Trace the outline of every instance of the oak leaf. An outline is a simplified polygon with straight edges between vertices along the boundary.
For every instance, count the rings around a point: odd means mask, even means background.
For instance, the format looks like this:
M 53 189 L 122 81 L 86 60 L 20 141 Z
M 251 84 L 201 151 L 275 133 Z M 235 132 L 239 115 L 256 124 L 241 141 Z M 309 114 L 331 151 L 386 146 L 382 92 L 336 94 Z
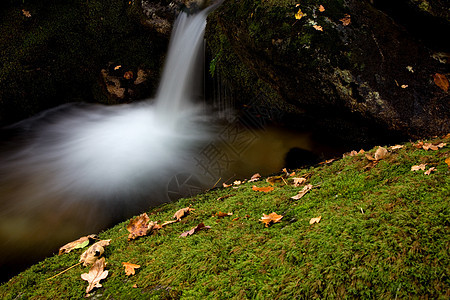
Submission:
M 284 217 L 281 215 L 279 215 L 274 212 L 272 212 L 272 213 L 268 215 L 264 214 L 263 215 L 259 221 L 263 222 L 265 225 L 265 227 L 268 227 L 270 223 L 275 223 L 280 222 L 280 220 Z
M 296 195 L 290 198 L 296 200 L 297 200 L 301 198 L 314 187 L 312 186 L 314 185 L 308 184 L 306 185 L 305 185 L 301 191 Z
M 432 173 L 430 172 L 436 171 L 436 168 L 434 167 L 432 167 L 423 173 L 426 175 L 430 175 Z
M 149 230 L 149 224 L 150 220 L 147 214 L 148 213 L 143 213 L 130 221 L 126 228 L 130 233 L 128 237 L 129 240 L 134 239 L 140 236 L 144 236 L 148 234 Z
M 109 245 L 111 240 L 107 240 L 102 240 L 97 242 L 90 247 L 84 252 L 81 254 L 79 262 L 84 264 L 82 265 L 86 266 L 92 264 L 94 264 L 100 257 L 104 252 L 104 247 Z
M 310 219 L 309 224 L 311 225 L 315 223 L 319 223 L 322 217 L 320 215 L 319 217 L 313 218 Z
M 99 282 L 103 279 L 105 279 L 108 275 L 108 271 L 106 270 L 105 272 L 104 268 L 106 264 L 104 258 L 101 258 L 96 261 L 91 268 L 90 267 L 89 273 L 85 273 L 81 274 L 81 278 L 84 280 L 88 281 L 89 284 L 86 290 L 86 293 L 88 293 L 93 289 L 97 287 L 102 287 L 102 286 Z
M 204 223 L 200 223 L 200 224 L 188 231 L 183 232 L 179 237 L 185 237 L 189 235 L 191 235 L 201 230 L 205 229 L 209 229 L 212 227 L 210 226 L 205 226 Z
M 186 207 L 179 210 L 174 214 L 173 219 L 177 219 L 175 220 L 179 221 L 188 214 L 192 211 L 196 210 L 195 209 L 188 207 Z
M 293 178 L 293 182 L 295 187 L 299 187 L 302 184 L 306 182 L 306 179 L 302 177 L 300 178 Z
M 84 236 L 63 246 L 59 249 L 59 251 L 58 255 L 61 255 L 65 253 L 69 253 L 71 251 L 75 249 L 80 249 L 86 247 L 89 243 L 90 239 L 95 239 L 97 236 L 94 234 L 90 234 L 92 235 Z
M 252 190 L 257 191 L 264 192 L 266 193 L 274 190 L 274 187 L 270 186 L 264 187 L 258 187 L 254 185 L 253 184 Z
M 135 264 L 127 262 L 122 262 L 122 264 L 125 268 L 125 273 L 127 276 L 134 275 L 135 273 L 135 269 L 140 268 L 140 265 Z
M 348 26 L 351 22 L 351 16 L 349 14 L 345 14 L 343 18 L 341 19 L 340 20 L 344 26 Z
M 411 171 L 425 170 L 425 168 L 426 164 L 421 164 L 419 165 L 415 165 L 411 167 Z
M 433 76 L 434 82 L 436 85 L 444 91 L 447 92 L 450 84 L 449 83 L 449 82 L 445 75 L 437 73 L 436 72 Z

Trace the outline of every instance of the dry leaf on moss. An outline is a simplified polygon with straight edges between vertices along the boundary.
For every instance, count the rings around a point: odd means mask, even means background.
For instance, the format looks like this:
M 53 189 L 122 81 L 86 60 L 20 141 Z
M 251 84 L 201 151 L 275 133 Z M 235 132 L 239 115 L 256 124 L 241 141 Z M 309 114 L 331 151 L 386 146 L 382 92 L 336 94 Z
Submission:
M 425 170 L 425 168 L 426 164 L 422 164 L 418 165 L 415 165 L 411 167 L 411 171 L 414 171 Z
M 188 207 L 186 207 L 179 210 L 174 214 L 173 219 L 177 219 L 175 220 L 179 221 L 188 214 L 192 211 L 196 210 L 195 209 Z
M 314 187 L 312 186 L 314 185 L 308 184 L 306 185 L 305 185 L 301 191 L 296 195 L 290 198 L 296 200 L 297 200 L 301 198 Z
M 372 161 L 378 161 L 387 157 L 388 153 L 387 149 L 383 147 L 378 147 L 378 148 L 375 153 L 373 158 L 371 155 L 367 154 L 365 154 L 366 158 Z
M 89 273 L 85 273 L 81 274 L 81 278 L 84 280 L 88 281 L 89 284 L 86 290 L 86 293 L 88 293 L 93 289 L 97 287 L 102 287 L 102 286 L 99 282 L 103 279 L 105 279 L 108 275 L 108 270 L 104 271 L 104 267 L 106 266 L 105 259 L 106 258 L 101 258 L 96 261 L 91 268 L 90 267 Z
M 65 253 L 69 253 L 71 251 L 75 249 L 80 249 L 86 247 L 89 243 L 90 239 L 94 239 L 98 236 L 94 234 L 90 234 L 92 235 L 84 236 L 63 246 L 59 249 L 59 251 L 58 255 L 61 255 Z
M 140 268 L 140 265 L 130 263 L 126 262 L 122 262 L 122 264 L 125 268 L 125 273 L 127 276 L 134 275 L 135 273 L 135 269 Z
M 140 236 L 144 236 L 148 234 L 149 230 L 149 224 L 150 220 L 147 214 L 148 213 L 143 213 L 130 221 L 126 228 L 130 233 L 128 237 L 129 240 L 134 239 Z M 152 226 L 154 225 L 153 223 Z
M 234 214 L 230 212 L 226 213 L 220 211 L 214 215 L 217 216 L 215 217 L 222 218 L 228 216 L 230 216 Z
M 423 173 L 426 175 L 430 175 L 432 173 L 430 172 L 436 171 L 436 168 L 434 167 L 432 167 Z
M 179 237 L 185 237 L 189 235 L 191 235 L 201 230 L 205 229 L 209 229 L 212 227 L 210 226 L 205 226 L 204 223 L 200 223 L 200 224 L 188 231 L 183 232 Z
M 81 254 L 79 262 L 80 261 L 85 266 L 92 264 L 94 264 L 100 257 L 104 252 L 104 247 L 109 245 L 111 240 L 107 240 L 102 240 L 97 242 L 90 247 L 84 252 Z
M 444 91 L 447 92 L 450 84 L 449 83 L 449 82 L 445 75 L 437 73 L 436 72 L 433 76 L 434 82 L 436 85 Z
M 284 217 L 281 215 L 279 215 L 274 212 L 272 212 L 272 213 L 268 215 L 264 214 L 263 215 L 259 221 L 263 222 L 265 225 L 265 227 L 269 227 L 267 226 L 271 223 L 275 223 L 280 222 L 280 220 Z
M 319 223 L 322 217 L 320 215 L 319 217 L 313 218 L 310 219 L 309 224 L 311 225 L 315 223 Z
M 254 185 L 252 188 L 252 190 L 257 191 L 264 192 L 266 193 L 274 190 L 274 187 L 270 186 L 264 187 L 258 187 Z
M 293 182 L 295 187 L 298 187 L 302 184 L 306 182 L 306 179 L 304 178 L 293 178 Z
M 395 145 L 390 147 L 389 148 L 389 149 L 394 150 L 400 149 L 404 147 L 404 145 Z
M 252 175 L 251 179 L 248 181 L 251 182 L 258 181 L 261 177 L 262 176 L 258 173 L 257 173 L 253 175 Z
M 449 157 L 445 159 L 445 162 L 448 166 L 450 169 L 450 157 Z

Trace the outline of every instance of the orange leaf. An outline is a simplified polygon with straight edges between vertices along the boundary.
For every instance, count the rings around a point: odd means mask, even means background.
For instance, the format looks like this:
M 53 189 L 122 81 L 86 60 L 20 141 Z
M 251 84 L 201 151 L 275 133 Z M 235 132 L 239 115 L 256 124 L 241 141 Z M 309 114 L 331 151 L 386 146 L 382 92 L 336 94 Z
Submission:
M 205 226 L 204 223 L 200 223 L 200 224 L 188 231 L 183 232 L 179 237 L 185 237 L 189 235 L 191 235 L 201 230 L 205 229 L 209 229 L 212 227 L 210 226 Z
M 311 218 L 309 222 L 310 224 L 311 225 L 315 223 L 319 223 L 322 217 L 320 215 L 319 217 L 313 218 Z
M 305 186 L 304 186 L 302 190 L 296 195 L 292 197 L 291 198 L 295 200 L 297 200 L 301 198 L 308 192 L 313 188 L 313 185 L 309 184 Z
M 317 25 L 313 25 L 312 27 L 317 30 L 319 31 L 323 31 L 323 28 L 321 26 Z
M 114 67 L 114 70 L 117 70 L 121 68 L 123 66 L 120 65 L 118 65 Z
M 133 78 L 134 75 L 132 71 L 128 71 L 124 73 L 123 77 L 128 80 Z
M 322 5 L 319 6 L 319 11 L 322 12 L 326 11 L 325 10 L 324 6 Z
M 445 162 L 448 166 L 450 169 L 450 157 L 449 157 L 445 159 Z
M 129 224 L 128 224 L 126 228 L 130 233 L 128 237 L 129 240 L 134 239 L 140 236 L 146 236 L 149 231 L 149 224 L 150 220 L 147 214 L 145 213 L 144 213 L 131 220 Z
M 25 17 L 30 18 L 32 16 L 30 12 L 26 10 L 22 9 L 22 12 Z
M 134 275 L 135 273 L 135 269 L 140 268 L 140 265 L 130 263 L 126 262 L 122 262 L 122 264 L 125 268 L 125 273 L 127 276 Z
M 232 186 L 232 184 L 229 184 L 223 183 L 223 187 L 226 188 Z
M 228 216 L 230 216 L 234 214 L 230 212 L 229 213 L 225 213 L 220 211 L 214 215 L 217 216 L 215 217 L 222 218 Z
M 344 26 L 348 26 L 351 22 L 351 18 L 349 14 L 345 14 L 344 17 L 345 18 L 340 19 L 340 20 Z
M 270 186 L 264 187 L 258 187 L 254 185 L 252 188 L 252 190 L 256 191 L 265 192 L 266 192 L 266 193 L 274 190 L 274 187 Z
M 415 165 L 411 167 L 411 171 L 425 170 L 425 168 L 426 164 L 421 164 L 419 165 Z
M 433 75 L 434 81 L 435 84 L 444 91 L 447 92 L 449 87 L 449 82 L 445 75 L 437 73 Z
M 108 271 L 104 271 L 104 268 L 106 264 L 105 262 L 105 258 L 101 258 L 95 262 L 89 271 L 89 273 L 85 273 L 81 274 L 81 278 L 84 280 L 88 281 L 89 284 L 86 290 L 86 293 L 88 293 L 93 289 L 97 287 L 101 287 L 103 286 L 99 283 L 101 279 L 105 279 L 108 275 Z
M 259 221 L 263 222 L 265 225 L 265 227 L 269 227 L 267 226 L 271 223 L 275 223 L 280 222 L 280 220 L 284 217 L 281 215 L 279 215 L 274 212 L 272 212 L 272 213 L 268 215 L 264 214 L 263 215 Z

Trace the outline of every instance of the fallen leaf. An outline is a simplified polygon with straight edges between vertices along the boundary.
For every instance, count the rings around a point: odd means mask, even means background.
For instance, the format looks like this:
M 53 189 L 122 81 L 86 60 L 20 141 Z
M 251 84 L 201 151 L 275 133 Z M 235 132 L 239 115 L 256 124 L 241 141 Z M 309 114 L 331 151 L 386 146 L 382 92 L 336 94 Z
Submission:
M 174 214 L 173 219 L 180 221 L 181 219 L 182 218 L 188 214 L 192 211 L 194 211 L 194 209 L 189 207 L 187 207 L 179 210 Z
M 231 185 L 233 184 L 229 184 L 223 183 L 223 187 L 225 188 L 233 186 Z
M 371 155 L 367 154 L 365 154 L 366 158 L 372 161 L 378 161 L 384 158 L 388 155 L 388 153 L 387 149 L 383 147 L 379 147 L 376 151 L 373 158 Z
M 251 179 L 248 181 L 251 182 L 258 181 L 261 177 L 262 176 L 258 173 L 257 173 L 253 175 L 252 175 Z
M 79 262 L 83 263 L 84 266 L 91 265 L 89 264 L 94 264 L 100 257 L 104 252 L 104 247 L 109 245 L 111 240 L 110 239 L 108 240 L 102 240 L 97 242 L 90 247 L 84 252 L 81 254 Z
M 419 149 L 423 147 L 424 143 L 421 141 L 420 141 L 416 144 L 412 143 L 413 146 Z
M 436 171 L 436 168 L 434 167 L 432 167 L 423 173 L 426 175 L 430 175 L 432 173 L 430 172 Z
M 99 282 L 103 279 L 105 279 L 108 275 L 108 270 L 104 271 L 104 268 L 106 264 L 105 262 L 105 258 L 101 258 L 96 261 L 91 268 L 90 267 L 89 273 L 85 273 L 81 274 L 81 278 L 84 280 L 88 281 L 89 284 L 86 290 L 86 293 L 89 293 L 92 289 L 102 287 L 102 286 Z
M 320 215 L 319 217 L 313 218 L 310 219 L 309 224 L 311 225 L 315 223 L 319 223 L 322 217 Z
M 215 217 L 222 218 L 228 216 L 230 216 L 234 214 L 230 212 L 229 213 L 225 213 L 220 211 L 214 215 L 217 216 Z
M 191 235 L 201 230 L 205 229 L 209 229 L 212 227 L 210 226 L 205 226 L 204 223 L 200 223 L 200 224 L 188 231 L 183 232 L 179 237 L 185 237 L 189 235 Z
M 447 92 L 449 87 L 449 82 L 445 75 L 437 73 L 433 75 L 434 81 L 435 84 L 444 91 Z
M 92 235 L 85 236 L 78 239 L 69 243 L 68 243 L 60 248 L 59 251 L 58 255 L 61 255 L 65 253 L 69 253 L 71 251 L 75 249 L 80 249 L 85 247 L 89 244 L 89 240 L 91 239 L 95 239 L 97 236 L 94 234 L 90 234 Z
M 122 262 L 122 264 L 125 268 L 125 273 L 127 276 L 134 275 L 135 273 L 135 269 L 140 268 L 140 265 L 130 263 L 126 262 Z
M 419 165 L 415 165 L 411 167 L 411 171 L 425 170 L 425 168 L 426 164 L 421 164 Z
M 308 184 L 306 185 L 305 185 L 301 191 L 296 195 L 292 197 L 291 198 L 295 200 L 297 200 L 301 198 L 314 187 L 312 186 L 314 185 Z
M 130 233 L 128 237 L 129 240 L 134 239 L 140 236 L 144 236 L 148 234 L 149 230 L 149 224 L 150 220 L 147 214 L 148 213 L 143 213 L 130 221 L 126 228 Z
M 395 150 L 400 149 L 404 147 L 404 145 L 395 145 L 393 146 L 392 146 L 388 149 Z
M 312 27 L 317 30 L 319 31 L 323 31 L 323 30 L 322 26 L 317 25 L 313 25 Z
M 406 69 L 412 73 L 414 73 L 413 67 L 411 66 L 407 66 Z
M 306 179 L 304 178 L 293 178 L 294 186 L 297 187 L 306 182 Z
M 275 223 L 280 222 L 280 220 L 284 217 L 281 215 L 279 215 L 274 212 L 272 212 L 272 213 L 268 215 L 264 214 L 263 215 L 259 221 L 263 222 L 265 225 L 265 227 L 269 227 L 267 226 L 271 223 Z
M 116 65 L 118 66 L 114 67 L 114 70 L 117 70 L 121 68 L 123 66 L 119 65 Z
M 134 75 L 132 71 L 128 71 L 124 73 L 123 77 L 128 80 L 133 78 Z
M 450 169 L 450 157 L 449 157 L 445 159 L 445 162 L 448 166 Z
M 22 12 L 24 16 L 28 18 L 32 16 L 30 12 L 24 9 L 22 9 Z
M 447 145 L 445 144 L 447 143 L 440 143 L 435 145 L 431 143 L 424 143 L 422 147 L 425 150 L 435 150 L 433 151 L 440 149 L 438 148 L 442 148 Z
M 271 184 L 275 184 L 276 183 L 281 182 L 285 179 L 284 178 L 283 176 L 271 176 L 267 178 L 266 181 L 267 182 Z
M 162 224 L 161 227 L 163 227 L 170 224 L 178 222 L 178 220 L 170 220 L 172 221 L 167 221 Z
M 258 187 L 254 185 L 252 188 L 252 190 L 256 191 L 265 192 L 266 192 L 266 193 L 274 190 L 274 187 L 270 186 L 264 187 Z
M 300 8 L 296 14 L 295 13 L 295 18 L 298 20 L 307 15 L 305 14 L 301 11 L 301 10 Z
M 340 20 L 344 26 L 348 26 L 351 22 L 351 16 L 349 14 L 345 14 L 343 18 L 341 19 Z
M 350 151 L 352 152 L 345 153 L 343 154 L 343 158 L 347 157 L 348 156 L 356 156 L 356 155 L 365 153 L 366 152 L 362 149 L 361 148 L 358 152 L 354 150 Z
M 407 89 L 408 85 L 404 84 L 400 86 L 402 87 L 401 88 L 405 89 L 406 87 Z
M 237 180 L 233 182 L 233 185 L 238 185 L 242 184 L 242 181 L 238 180 Z
M 135 284 L 131 287 L 136 288 L 138 287 L 137 284 Z
M 322 12 L 326 11 L 325 10 L 324 6 L 322 5 L 319 6 L 319 11 Z

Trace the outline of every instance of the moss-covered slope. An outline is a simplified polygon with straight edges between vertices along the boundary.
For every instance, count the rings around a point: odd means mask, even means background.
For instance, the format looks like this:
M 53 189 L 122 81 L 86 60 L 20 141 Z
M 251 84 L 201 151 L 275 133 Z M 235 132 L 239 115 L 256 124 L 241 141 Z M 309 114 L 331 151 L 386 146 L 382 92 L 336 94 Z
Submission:
M 273 183 L 274 190 L 266 193 L 252 190 L 252 186 L 271 186 L 264 180 L 245 183 L 226 188 L 218 188 L 195 197 L 164 205 L 149 211 L 150 220 L 163 222 L 170 219 L 177 210 L 190 205 L 195 210 L 179 222 L 168 225 L 151 235 L 127 241 L 126 221 L 100 234 L 100 239 L 112 239 L 104 254 L 110 275 L 100 283 L 104 286 L 96 289 L 88 295 L 93 299 L 224 299 L 364 298 L 383 299 L 421 298 L 448 299 L 450 292 L 449 265 L 450 225 L 449 136 L 425 141 L 441 147 L 436 150 L 426 150 L 409 142 L 399 149 L 386 147 L 390 153 L 376 162 L 371 161 L 362 153 L 307 169 L 296 170 L 296 175 Z M 57 299 L 84 298 L 87 284 L 79 275 L 88 271 L 88 267 L 77 266 L 51 279 L 55 275 L 78 262 L 82 250 L 74 250 L 68 254 L 48 258 L 15 277 L 0 287 L 0 298 L 5 299 Z M 283 215 L 281 222 L 265 227 L 259 220 L 263 215 L 273 212 Z M 181 233 L 192 228 L 202 222 L 212 228 L 183 238 L 179 237 Z M 126 276 L 121 262 L 129 262 L 140 265 L 135 275 Z M 314 188 L 297 201 L 292 199 L 307 184 L 312 184 Z M 303 177 L 308 180 L 297 188 L 293 184 L 293 177 Z M 217 212 L 233 212 L 232 216 L 217 218 Z M 411 166 L 425 164 L 425 170 L 412 171 Z M 321 222 L 310 225 L 310 218 L 322 216 Z M 435 169 L 428 175 L 423 173 L 431 168 Z M 376 148 L 367 153 L 373 157 Z

